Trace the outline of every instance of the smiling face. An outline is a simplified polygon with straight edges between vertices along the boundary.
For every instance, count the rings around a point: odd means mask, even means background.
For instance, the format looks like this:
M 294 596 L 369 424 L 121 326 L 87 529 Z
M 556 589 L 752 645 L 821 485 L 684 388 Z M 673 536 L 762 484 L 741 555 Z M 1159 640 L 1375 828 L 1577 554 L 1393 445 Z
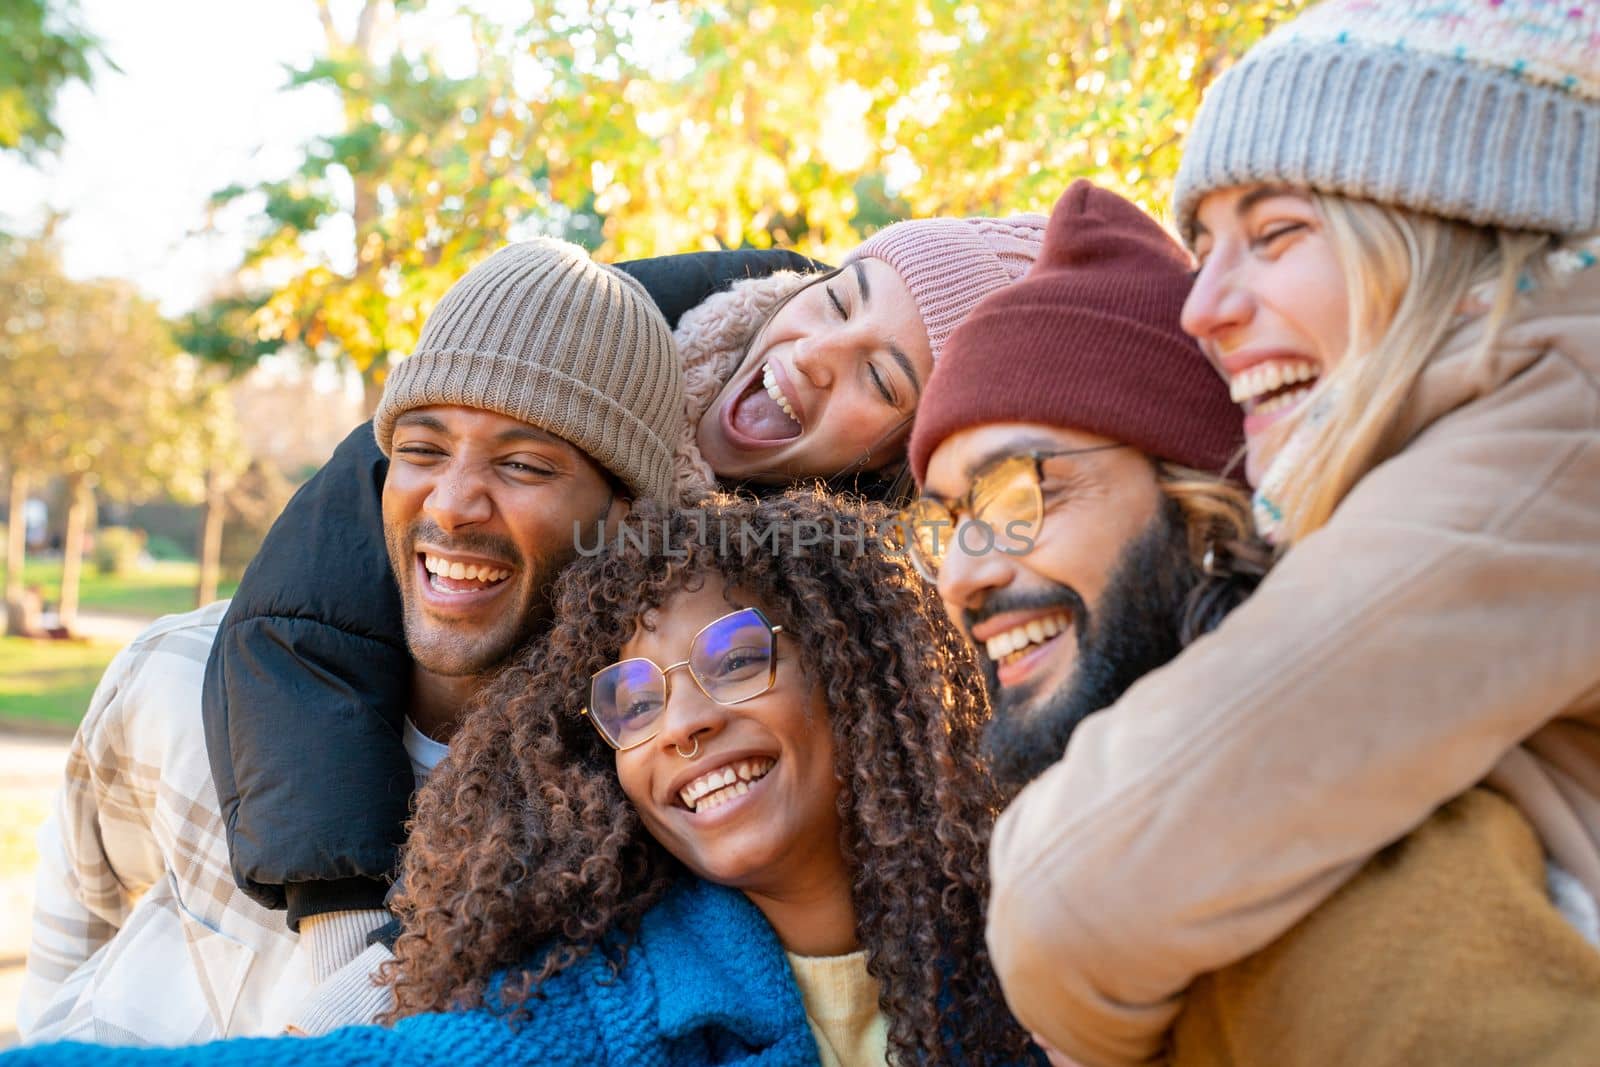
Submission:
M 1019 785 L 1059 758 L 1071 731 L 1087 715 L 1113 703 L 1132 682 L 1174 656 L 1191 572 L 1182 518 L 1161 494 L 1150 459 L 1130 447 L 1042 460 L 1043 517 L 1027 553 L 967 552 L 962 545 L 985 546 L 987 538 L 961 536 L 970 516 L 960 516 L 937 580 L 947 613 L 976 644 L 995 709 L 984 740 L 998 779 Z M 965 493 L 975 474 L 1001 458 L 1033 450 L 1052 452 L 1094 448 L 1111 442 L 1084 432 L 1032 424 L 991 424 L 965 429 L 946 438 L 930 456 L 925 492 L 946 499 Z
M 658 735 L 646 743 L 615 754 L 618 779 L 649 833 L 692 872 L 715 883 L 769 896 L 795 896 L 823 885 L 849 884 L 840 849 L 839 791 L 828 712 L 818 687 L 803 673 L 793 641 L 779 634 L 775 682 L 769 691 L 736 705 L 722 706 L 707 698 L 683 669 L 674 672 Z M 761 607 L 712 579 L 697 590 L 679 592 L 646 618 L 654 630 L 640 628 L 622 650 L 619 659 L 647 658 L 664 668 L 687 659 L 692 638 L 708 623 L 744 606 Z
M 575 556 L 574 523 L 592 524 L 620 506 L 603 471 L 571 444 L 508 416 L 473 408 L 434 406 L 407 411 L 397 419 L 382 500 L 386 542 L 402 600 L 407 644 L 419 668 L 443 677 L 465 677 L 484 673 L 522 645 L 549 617 L 549 584 Z
M 1201 266 L 1182 315 L 1182 328 L 1195 337 L 1224 378 L 1246 414 L 1247 477 L 1256 484 L 1282 441 L 1272 428 L 1303 408 L 1314 386 L 1344 358 L 1350 335 L 1346 279 L 1327 229 L 1310 196 L 1302 190 L 1264 185 L 1220 190 L 1199 203 L 1193 245 Z
M 911 418 L 933 363 L 930 341 L 913 296 L 900 275 L 882 259 L 866 258 L 801 290 L 778 310 L 753 339 L 746 357 L 697 424 L 697 443 L 718 478 L 776 483 L 803 477 L 829 477 L 853 469 L 877 469 L 902 456 Z

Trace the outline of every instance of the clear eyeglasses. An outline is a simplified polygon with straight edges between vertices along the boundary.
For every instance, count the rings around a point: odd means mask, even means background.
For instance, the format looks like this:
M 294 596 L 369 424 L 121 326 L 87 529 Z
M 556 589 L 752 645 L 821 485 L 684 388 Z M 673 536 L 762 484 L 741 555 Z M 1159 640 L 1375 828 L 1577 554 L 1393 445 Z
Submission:
M 609 744 L 620 751 L 640 746 L 660 734 L 661 719 L 670 691 L 670 674 L 685 667 L 698 688 L 714 703 L 734 706 L 771 690 L 776 676 L 776 636 L 783 628 L 770 623 L 758 608 L 745 608 L 711 621 L 692 638 L 688 659 L 664 668 L 645 658 L 632 658 L 609 665 L 591 677 L 589 705 L 583 710 Z

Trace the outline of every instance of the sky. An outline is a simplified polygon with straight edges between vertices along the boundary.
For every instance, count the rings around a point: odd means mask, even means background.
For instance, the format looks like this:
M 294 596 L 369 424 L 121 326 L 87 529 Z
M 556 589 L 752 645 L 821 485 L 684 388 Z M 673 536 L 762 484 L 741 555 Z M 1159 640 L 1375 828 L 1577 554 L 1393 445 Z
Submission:
M 198 304 L 238 263 L 252 220 L 246 206 L 222 214 L 212 232 L 204 232 L 209 194 L 229 184 L 283 176 L 294 168 L 297 146 L 318 133 L 337 128 L 338 106 L 330 95 L 317 90 L 284 91 L 287 65 L 303 65 L 322 48 L 322 31 L 311 0 L 79 0 L 83 20 L 121 72 L 101 69 L 91 89 L 71 86 L 60 96 L 56 118 L 65 136 L 60 152 L 31 166 L 0 155 L 0 227 L 31 232 L 51 209 L 68 215 L 57 230 L 67 271 L 77 277 L 116 276 L 130 279 L 172 315 Z

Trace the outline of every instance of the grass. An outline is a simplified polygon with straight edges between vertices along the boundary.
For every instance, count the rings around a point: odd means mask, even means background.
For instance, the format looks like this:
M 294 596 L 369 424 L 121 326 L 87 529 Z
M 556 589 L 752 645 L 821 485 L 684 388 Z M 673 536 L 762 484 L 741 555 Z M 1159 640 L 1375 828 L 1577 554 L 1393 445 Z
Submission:
M 195 591 L 198 580 L 198 564 L 193 561 L 158 561 L 125 575 L 103 575 L 87 560 L 80 579 L 80 611 L 151 618 L 190 610 L 195 607 Z M 28 560 L 24 568 L 24 583 L 43 587 L 45 599 L 53 603 L 59 600 L 62 565 L 60 560 Z M 219 597 L 231 597 L 237 582 L 223 582 L 219 589 Z
M 0 637 L 0 724 L 21 729 L 39 729 L 55 733 L 67 733 L 75 728 L 88 706 L 96 684 L 120 646 L 116 643 L 42 640 Z
M 68 737 L 79 723 L 107 666 L 121 647 L 121 641 L 56 641 L 0 637 L 0 730 Z M 6 952 L 16 951 L 11 931 L 26 928 L 27 894 L 19 896 L 16 887 L 31 884 L 30 873 L 38 862 L 35 837 L 48 812 L 54 784 L 40 785 L 23 770 L 23 781 L 11 780 L 9 773 L 0 770 L 0 905 L 8 913 L 0 916 L 0 939 Z M 199 568 L 194 562 L 163 562 L 124 576 L 102 576 L 91 566 L 84 568 L 80 593 L 80 610 L 87 614 L 116 615 L 139 620 L 192 609 Z M 29 560 L 24 572 L 25 583 L 42 587 L 44 597 L 53 603 L 59 599 L 60 560 Z M 5 1005 L 0 1005 L 0 1048 L 14 1040 L 12 1017 Z M 8 967 L 1 976 L 9 986 L 15 970 Z M 222 596 L 232 595 L 233 583 L 220 590 Z
M 102 673 L 121 645 L 115 642 L 52 641 L 0 637 L 0 725 L 18 729 L 70 732 L 81 719 Z M 192 561 L 157 561 L 126 575 L 103 575 L 87 560 L 80 581 L 80 613 L 146 619 L 194 609 L 199 565 Z M 62 565 L 59 559 L 32 559 L 24 565 L 24 583 L 41 587 L 46 601 L 58 603 Z M 223 583 L 218 594 L 230 597 L 237 583 Z

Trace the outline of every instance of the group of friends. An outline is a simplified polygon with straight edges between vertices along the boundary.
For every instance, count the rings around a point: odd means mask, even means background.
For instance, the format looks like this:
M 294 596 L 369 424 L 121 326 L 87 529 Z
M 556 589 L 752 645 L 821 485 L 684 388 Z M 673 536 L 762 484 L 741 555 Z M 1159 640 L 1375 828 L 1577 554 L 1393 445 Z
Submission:
M 290 503 L 231 602 L 159 621 L 112 663 L 73 744 L 62 799 L 45 833 L 16 1064 L 503 1063 L 683 1064 L 1593 1064 L 1600 1042 L 1600 7 L 1583 0 L 1325 0 L 1272 33 L 1217 80 L 1187 136 L 1172 212 L 1183 244 L 1127 199 L 1079 180 L 1045 216 L 910 220 L 882 229 L 831 269 L 783 251 L 700 253 L 608 266 L 553 238 L 507 246 L 465 274 L 432 311 L 416 351 L 393 368 L 377 412 Z

